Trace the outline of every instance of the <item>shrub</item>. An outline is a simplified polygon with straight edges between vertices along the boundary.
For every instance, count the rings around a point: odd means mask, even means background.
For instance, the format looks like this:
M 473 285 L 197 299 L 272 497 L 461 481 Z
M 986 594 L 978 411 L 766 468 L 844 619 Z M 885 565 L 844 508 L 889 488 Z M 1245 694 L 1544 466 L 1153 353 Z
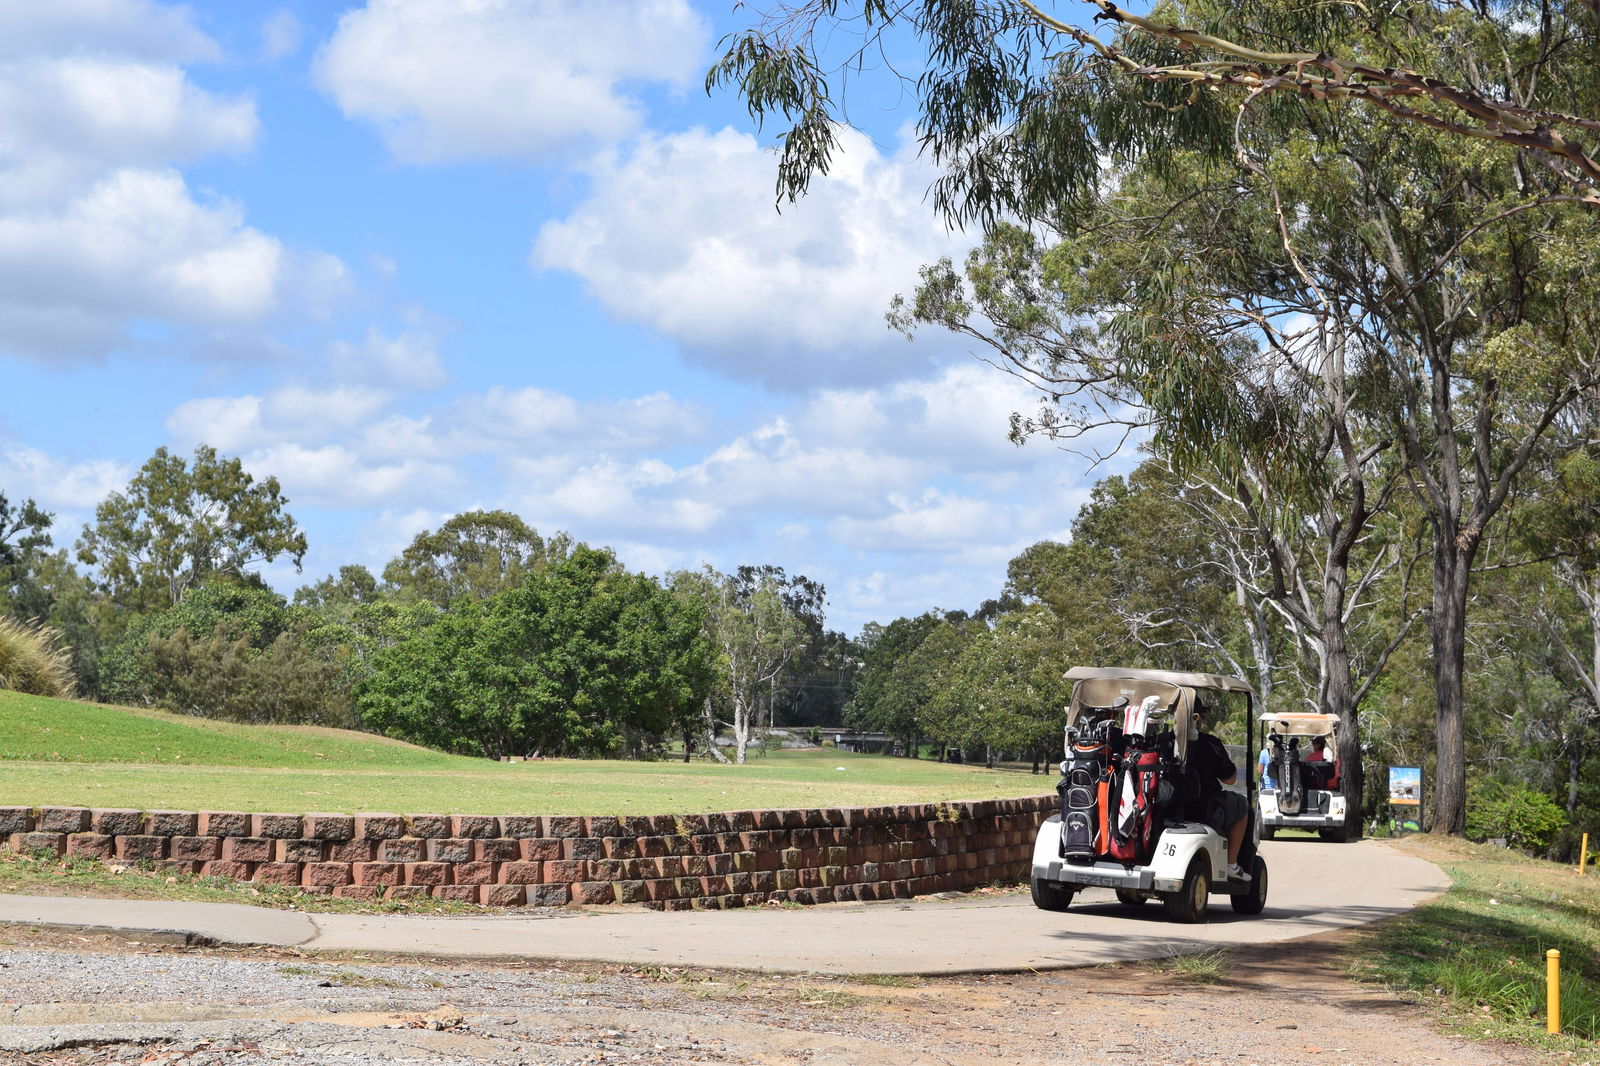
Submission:
M 1546 795 L 1518 784 L 1504 782 L 1475 774 L 1469 782 L 1466 835 L 1469 839 L 1480 842 L 1503 838 L 1510 847 L 1532 854 L 1543 854 L 1555 837 L 1569 822 L 1566 813 Z
M 183 713 L 247 723 L 314 724 L 351 728 L 359 724 L 340 679 L 339 665 L 311 652 L 298 629 L 282 632 L 263 650 L 254 649 L 246 638 L 233 638 L 221 623 L 208 637 L 197 638 L 181 627 L 165 637 L 151 636 L 146 647 L 145 672 L 155 702 Z
M 70 699 L 75 693 L 76 683 L 70 664 L 70 651 L 59 646 L 59 633 L 50 627 L 22 623 L 0 616 L 0 687 L 30 694 Z

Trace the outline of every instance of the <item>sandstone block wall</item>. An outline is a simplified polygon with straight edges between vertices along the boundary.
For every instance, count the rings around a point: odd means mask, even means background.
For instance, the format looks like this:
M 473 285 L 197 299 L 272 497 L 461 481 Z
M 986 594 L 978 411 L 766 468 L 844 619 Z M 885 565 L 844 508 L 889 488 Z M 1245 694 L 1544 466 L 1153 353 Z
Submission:
M 717 909 L 780 901 L 811 903 L 905 897 L 1027 878 L 1035 830 L 1059 802 L 1054 795 L 1030 798 L 884 807 L 741 811 L 697 815 L 609 816 L 330 814 L 155 811 L 69 807 L 0 807 L 0 836 L 14 850 L 122 862 L 177 873 L 298 887 L 303 891 L 367 900 L 424 896 L 496 906 L 556 906 L 623 903 L 662 909 Z

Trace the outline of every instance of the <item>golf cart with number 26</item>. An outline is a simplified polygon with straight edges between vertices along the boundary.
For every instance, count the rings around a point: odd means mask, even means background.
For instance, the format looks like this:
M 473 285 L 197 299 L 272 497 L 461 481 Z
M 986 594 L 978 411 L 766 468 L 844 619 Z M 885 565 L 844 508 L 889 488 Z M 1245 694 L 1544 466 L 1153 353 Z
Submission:
M 1200 782 L 1190 766 L 1190 727 L 1202 703 L 1217 722 L 1243 714 L 1246 753 L 1256 751 L 1252 687 L 1240 679 L 1221 675 L 1123 668 L 1074 667 L 1064 676 L 1075 684 L 1067 711 L 1065 754 L 1058 791 L 1063 807 L 1040 827 L 1033 852 L 1031 886 L 1033 902 L 1043 910 L 1064 911 L 1077 893 L 1087 887 L 1110 887 L 1127 906 L 1160 899 L 1170 920 L 1190 923 L 1203 922 L 1211 895 L 1228 896 L 1237 914 L 1258 915 L 1265 907 L 1268 879 L 1266 864 L 1257 853 L 1259 831 L 1252 766 L 1246 761 L 1239 768 L 1249 818 L 1237 861 L 1249 878 L 1228 877 L 1227 841 L 1219 831 L 1203 821 Z

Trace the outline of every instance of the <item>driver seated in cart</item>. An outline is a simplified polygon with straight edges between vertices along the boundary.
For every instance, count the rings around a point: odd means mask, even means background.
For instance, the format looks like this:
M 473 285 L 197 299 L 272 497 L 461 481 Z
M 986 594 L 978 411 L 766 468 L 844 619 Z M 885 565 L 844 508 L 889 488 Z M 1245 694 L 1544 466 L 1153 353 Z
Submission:
M 1196 699 L 1190 727 L 1188 760 L 1191 772 L 1195 774 L 1199 787 L 1201 820 L 1226 837 L 1227 875 L 1232 880 L 1249 881 L 1251 876 L 1238 865 L 1238 859 L 1248 822 L 1249 806 L 1243 795 L 1226 789 L 1237 781 L 1237 768 L 1221 740 L 1203 729 L 1213 709 Z

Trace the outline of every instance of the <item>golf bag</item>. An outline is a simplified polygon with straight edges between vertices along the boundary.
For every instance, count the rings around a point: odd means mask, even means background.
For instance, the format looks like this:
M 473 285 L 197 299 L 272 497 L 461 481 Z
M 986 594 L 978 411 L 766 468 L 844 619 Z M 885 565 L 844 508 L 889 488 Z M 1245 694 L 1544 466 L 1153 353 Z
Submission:
M 1066 859 L 1087 862 L 1104 853 L 1108 783 L 1108 776 L 1114 746 L 1120 746 L 1120 731 L 1109 721 L 1088 723 L 1071 737 L 1064 775 L 1058 786 L 1061 803 L 1061 852 Z
M 1160 807 L 1162 758 L 1159 751 L 1131 747 L 1122 757 L 1112 780 L 1112 812 L 1106 852 L 1110 858 L 1128 864 L 1149 862 L 1157 835 L 1157 815 Z
M 1297 737 L 1289 737 L 1286 741 L 1275 734 L 1270 737 L 1273 750 L 1273 774 L 1278 784 L 1276 797 L 1279 811 L 1286 815 L 1297 815 L 1302 813 L 1305 797 L 1305 785 L 1301 772 Z

